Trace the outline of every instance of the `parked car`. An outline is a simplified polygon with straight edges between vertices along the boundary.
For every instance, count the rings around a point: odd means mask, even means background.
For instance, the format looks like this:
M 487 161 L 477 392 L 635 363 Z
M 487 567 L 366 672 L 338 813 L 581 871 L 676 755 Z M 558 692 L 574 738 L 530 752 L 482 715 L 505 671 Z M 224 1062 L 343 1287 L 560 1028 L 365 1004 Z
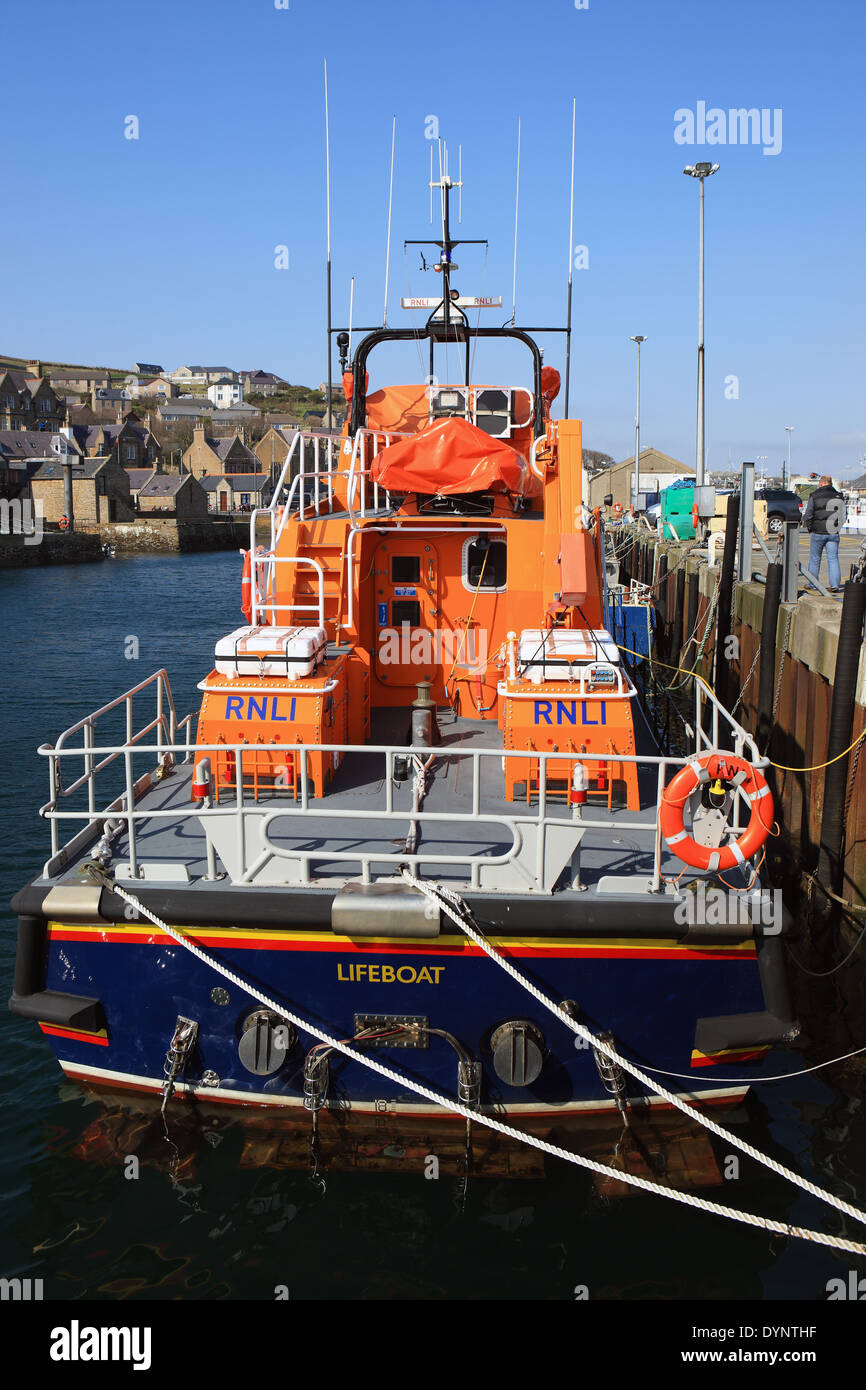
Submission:
M 768 528 L 769 534 L 778 534 L 782 532 L 786 521 L 800 522 L 803 506 L 801 499 L 792 491 L 779 488 L 762 488 L 755 491 L 755 499 L 767 503 Z

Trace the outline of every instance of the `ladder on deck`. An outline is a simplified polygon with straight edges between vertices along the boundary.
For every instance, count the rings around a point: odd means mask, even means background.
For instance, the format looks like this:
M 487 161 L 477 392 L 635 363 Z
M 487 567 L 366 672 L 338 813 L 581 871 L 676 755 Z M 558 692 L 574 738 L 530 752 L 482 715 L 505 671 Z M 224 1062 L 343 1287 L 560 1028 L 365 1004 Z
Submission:
M 343 616 L 345 575 L 346 571 L 345 538 L 326 542 L 316 537 L 316 522 L 300 523 L 298 537 L 298 555 L 315 559 L 322 568 L 323 578 L 324 624 L 329 642 L 338 640 L 340 624 Z M 311 566 L 298 565 L 292 567 L 292 604 L 309 605 L 317 603 L 319 591 L 319 576 Z

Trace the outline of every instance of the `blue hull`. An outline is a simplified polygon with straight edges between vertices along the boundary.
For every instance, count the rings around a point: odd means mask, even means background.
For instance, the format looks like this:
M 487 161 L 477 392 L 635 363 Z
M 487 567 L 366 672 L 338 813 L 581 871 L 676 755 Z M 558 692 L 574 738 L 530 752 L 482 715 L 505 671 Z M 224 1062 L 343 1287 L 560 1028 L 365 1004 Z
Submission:
M 481 1105 L 542 1112 L 564 1108 L 603 1109 L 613 1105 L 600 1080 L 592 1051 L 493 962 L 456 936 L 422 944 L 355 944 L 324 932 L 249 932 L 238 947 L 238 932 L 202 929 L 194 934 L 200 945 L 223 964 L 298 1015 L 341 1039 L 353 1038 L 355 1014 L 421 1015 L 432 1027 L 452 1033 L 483 1066 Z M 268 1077 L 250 1073 L 239 1059 L 238 1046 L 244 1021 L 259 1003 L 156 929 L 54 926 L 49 935 L 45 988 L 99 999 L 107 1025 L 97 1033 L 45 1027 L 66 1073 L 96 1083 L 150 1091 L 163 1085 L 163 1061 L 179 1014 L 198 1023 L 197 1045 L 178 1081 L 214 1102 L 295 1105 L 303 1100 L 303 1059 L 316 1040 L 301 1032 L 280 1069 Z M 517 967 L 556 1001 L 574 1000 L 580 1020 L 595 1033 L 611 1032 L 620 1051 L 639 1064 L 685 1074 L 686 1079 L 658 1077 L 673 1090 L 691 1094 L 726 1090 L 723 1074 L 760 1073 L 760 1059 L 768 1047 L 731 1049 L 714 1064 L 694 1065 L 698 1019 L 761 1013 L 765 1005 L 754 946 L 690 948 L 674 941 L 571 939 L 566 943 L 495 938 Z M 544 1062 L 538 1079 L 529 1087 L 507 1086 L 494 1071 L 490 1046 L 492 1030 L 509 1019 L 530 1020 L 544 1036 Z M 430 1105 L 352 1060 L 332 1054 L 329 1102 L 364 1108 L 385 1102 L 391 1107 L 430 1110 Z M 452 1097 L 456 1095 L 456 1055 L 441 1038 L 431 1037 L 427 1048 L 377 1047 L 372 1055 L 402 1073 Z M 630 1100 L 640 1100 L 643 1089 L 633 1080 L 626 1085 Z M 211 1086 L 202 1085 L 204 1073 L 212 1073 Z

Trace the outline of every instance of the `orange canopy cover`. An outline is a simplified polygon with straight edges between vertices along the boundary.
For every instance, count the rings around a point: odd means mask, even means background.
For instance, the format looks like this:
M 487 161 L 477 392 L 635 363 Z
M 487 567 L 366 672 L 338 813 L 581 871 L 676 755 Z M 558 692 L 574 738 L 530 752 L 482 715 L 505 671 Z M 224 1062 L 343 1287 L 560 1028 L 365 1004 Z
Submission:
M 447 495 L 490 490 L 530 496 L 537 493 L 537 483 L 524 458 L 506 442 L 493 438 L 462 417 L 451 417 L 427 424 L 416 435 L 385 448 L 373 459 L 372 472 L 373 480 L 391 491 Z

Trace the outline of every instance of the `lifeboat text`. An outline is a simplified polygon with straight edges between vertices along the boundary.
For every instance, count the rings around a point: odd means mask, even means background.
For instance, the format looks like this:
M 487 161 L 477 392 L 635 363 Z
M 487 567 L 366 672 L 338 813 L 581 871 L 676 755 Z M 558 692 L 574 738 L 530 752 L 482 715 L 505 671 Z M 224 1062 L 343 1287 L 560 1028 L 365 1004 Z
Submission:
M 419 968 L 404 965 L 397 967 L 385 964 L 366 964 L 362 963 L 345 965 L 337 963 L 337 979 L 343 981 L 368 981 L 372 983 L 391 983 L 398 982 L 404 984 L 425 983 L 440 984 L 440 974 L 444 971 L 445 966 L 423 966 Z

